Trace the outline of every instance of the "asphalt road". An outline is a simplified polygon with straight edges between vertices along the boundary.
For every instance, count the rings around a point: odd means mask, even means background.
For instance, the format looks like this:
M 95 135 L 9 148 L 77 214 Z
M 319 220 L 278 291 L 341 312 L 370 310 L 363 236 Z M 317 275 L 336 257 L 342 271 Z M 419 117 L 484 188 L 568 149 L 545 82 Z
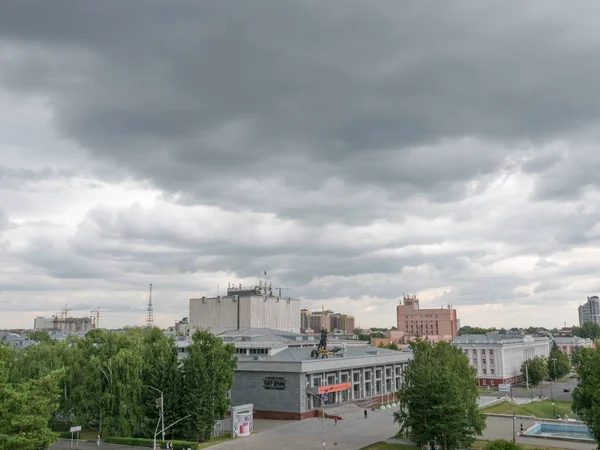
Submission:
M 577 378 L 571 378 L 564 381 L 553 383 L 545 382 L 542 386 L 528 391 L 523 383 L 523 385 L 515 385 L 512 390 L 513 397 L 520 398 L 530 398 L 533 392 L 533 396 L 541 394 L 549 398 L 553 397 L 554 400 L 563 401 L 573 401 L 572 394 L 573 389 L 577 386 L 578 382 Z M 564 392 L 564 388 L 569 388 L 571 392 Z M 552 386 L 552 392 L 550 391 Z
M 95 442 L 83 441 L 79 440 L 79 445 L 77 448 L 75 442 L 71 448 L 71 440 L 64 439 L 60 439 L 50 446 L 50 450 L 69 450 L 78 448 L 81 450 L 122 450 L 126 449 L 131 450 L 148 450 L 148 448 L 128 446 L 127 447 L 120 445 L 102 443 L 98 447 Z

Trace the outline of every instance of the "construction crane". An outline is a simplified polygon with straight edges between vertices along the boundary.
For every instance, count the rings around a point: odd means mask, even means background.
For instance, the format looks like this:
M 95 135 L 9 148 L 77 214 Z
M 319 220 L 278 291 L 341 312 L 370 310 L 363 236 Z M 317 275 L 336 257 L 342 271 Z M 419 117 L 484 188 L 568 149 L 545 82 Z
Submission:
M 96 308 L 96 309 L 89 311 L 93 314 L 92 319 L 92 327 L 95 328 L 99 328 L 100 313 L 111 312 L 110 310 L 101 310 L 100 308 Z

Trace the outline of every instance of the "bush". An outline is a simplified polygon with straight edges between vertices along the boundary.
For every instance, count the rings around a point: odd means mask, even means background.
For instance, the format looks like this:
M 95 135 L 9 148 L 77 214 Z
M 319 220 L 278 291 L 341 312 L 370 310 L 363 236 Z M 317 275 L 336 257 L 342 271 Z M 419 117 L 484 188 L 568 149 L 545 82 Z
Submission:
M 501 440 L 496 440 L 488 442 L 485 446 L 483 450 L 523 450 L 523 447 L 513 442 L 500 439 Z
M 109 443 L 124 445 L 153 448 L 153 439 L 138 438 L 118 437 L 108 437 L 102 441 Z M 174 450 L 186 450 L 189 448 L 196 450 L 199 443 L 187 441 L 173 440 L 173 446 Z M 162 441 L 157 439 L 157 444 L 160 444 L 161 448 L 165 450 L 167 441 Z

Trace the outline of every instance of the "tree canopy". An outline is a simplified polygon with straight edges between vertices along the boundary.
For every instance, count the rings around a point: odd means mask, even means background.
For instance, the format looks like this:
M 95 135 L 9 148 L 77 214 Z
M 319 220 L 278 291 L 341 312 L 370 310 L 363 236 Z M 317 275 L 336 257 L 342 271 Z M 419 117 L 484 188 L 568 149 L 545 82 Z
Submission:
M 548 376 L 554 380 L 567 376 L 571 371 L 571 360 L 567 354 L 559 350 L 555 343 L 551 351 L 547 362 L 548 366 Z
M 130 329 L 123 333 L 95 329 L 84 338 L 73 337 L 67 342 L 41 340 L 39 344 L 18 351 L 0 344 L 0 362 L 3 368 L 1 386 L 13 398 L 25 398 L 26 394 L 44 382 L 47 388 L 36 391 L 55 409 L 49 408 L 46 415 L 39 415 L 41 421 L 48 425 L 49 420 L 65 421 L 97 430 L 106 436 L 152 437 L 159 417 L 157 402 L 161 390 L 164 396 L 165 426 L 187 416 L 196 405 L 202 405 L 202 433 L 191 433 L 185 421 L 168 431 L 172 436 L 192 436 L 203 441 L 210 438 L 216 420 L 223 418 L 229 406 L 228 392 L 231 388 L 236 361 L 233 348 L 207 332 L 194 335 L 194 341 L 190 348 L 193 364 L 179 362 L 174 338 L 165 336 L 160 329 Z M 186 389 L 195 377 L 203 377 L 208 382 L 190 394 Z M 0 432 L 10 436 L 14 429 L 4 430 L 0 427 Z M 57 385 L 57 396 L 49 380 Z M 19 444 L 10 448 L 27 448 Z
M 479 409 L 477 400 L 478 395 L 475 372 L 462 350 L 445 342 L 435 344 L 419 339 L 411 344 L 413 351 L 413 358 L 408 365 L 404 375 L 404 381 L 399 392 L 400 410 L 394 414 L 395 422 L 400 425 L 399 434 L 406 433 L 415 441 L 421 444 L 433 439 L 445 449 L 468 448 L 482 432 L 485 427 L 485 420 Z
M 600 325 L 596 323 L 588 321 L 584 323 L 581 327 L 573 326 L 571 331 L 574 336 L 596 340 L 600 339 Z
M 542 382 L 548 375 L 548 366 L 547 359 L 540 356 L 537 356 L 533 358 L 526 361 L 522 364 L 521 369 L 522 373 L 527 375 L 529 384 L 532 386 L 535 386 Z
M 579 357 L 579 364 L 576 370 L 579 378 L 579 383 L 573 392 L 573 409 L 590 428 L 596 441 L 600 444 L 600 379 L 597 374 L 600 374 L 600 348 L 593 349 L 589 348 L 584 348 Z

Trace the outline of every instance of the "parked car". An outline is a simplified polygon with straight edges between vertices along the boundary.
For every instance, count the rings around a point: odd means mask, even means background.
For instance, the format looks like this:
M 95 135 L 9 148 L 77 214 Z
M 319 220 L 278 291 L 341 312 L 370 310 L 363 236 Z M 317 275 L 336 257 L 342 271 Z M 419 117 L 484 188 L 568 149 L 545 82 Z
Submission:
M 563 392 L 569 392 L 572 390 L 569 388 L 565 388 L 564 387 Z

